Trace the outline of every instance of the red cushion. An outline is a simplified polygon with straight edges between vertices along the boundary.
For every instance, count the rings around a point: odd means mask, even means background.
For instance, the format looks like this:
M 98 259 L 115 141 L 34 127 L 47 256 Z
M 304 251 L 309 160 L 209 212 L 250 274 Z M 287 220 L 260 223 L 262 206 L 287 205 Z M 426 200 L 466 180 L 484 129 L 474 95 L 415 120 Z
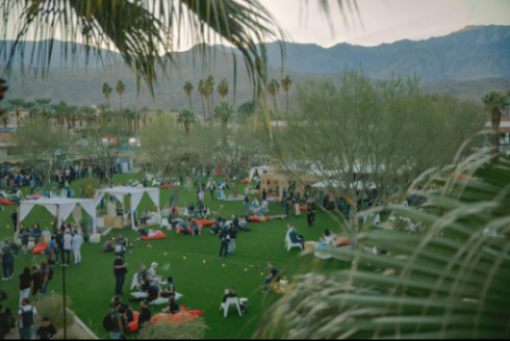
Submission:
M 255 222 L 265 222 L 271 219 L 269 218 L 271 217 L 264 217 L 263 219 L 253 216 L 249 218 L 250 221 Z
M 193 235 L 193 231 L 191 227 L 187 227 L 188 232 Z
M 335 244 L 338 246 L 346 246 L 351 245 L 351 241 L 348 239 L 344 237 L 337 237 L 336 241 L 335 239 Z
M 195 319 L 203 314 L 203 312 L 201 311 L 194 311 L 190 312 L 186 312 L 178 314 L 171 315 L 167 315 L 159 314 L 154 316 L 151 320 L 151 325 L 152 325 L 159 322 L 165 322 L 167 321 L 175 324 L 179 324 L 190 320 Z
M 152 237 L 146 236 L 141 236 L 141 239 L 144 240 L 164 239 L 166 238 L 166 235 L 161 231 L 157 231 L 157 233 L 153 236 Z
M 160 188 L 163 189 L 169 188 L 169 185 L 167 184 L 163 185 L 161 185 Z
M 32 251 L 32 254 L 40 254 L 45 252 L 45 249 L 49 247 L 49 243 L 41 243 L 43 244 L 39 244 L 35 245 Z
M 17 205 L 16 203 L 11 201 L 7 199 L 0 199 L 0 204 L 7 206 Z
M 302 211 L 306 211 L 308 207 L 306 205 L 304 206 L 299 206 L 299 209 Z
M 140 313 L 135 311 L 133 311 L 133 315 L 134 319 L 131 323 L 128 324 L 129 329 L 128 332 L 130 333 L 137 332 L 139 328 L 138 321 L 138 320 Z
M 242 184 L 246 184 L 250 182 L 249 179 L 250 178 L 247 178 L 243 179 L 239 182 Z

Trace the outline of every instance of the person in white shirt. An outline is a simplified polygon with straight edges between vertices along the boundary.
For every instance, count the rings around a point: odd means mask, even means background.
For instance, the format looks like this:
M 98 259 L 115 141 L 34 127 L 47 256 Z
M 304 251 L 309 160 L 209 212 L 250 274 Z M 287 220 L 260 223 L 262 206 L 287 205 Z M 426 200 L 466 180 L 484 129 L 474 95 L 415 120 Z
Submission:
M 69 229 L 66 229 L 63 238 L 63 246 L 62 263 L 61 267 L 68 267 L 70 262 L 70 253 L 72 249 L 72 237 L 70 233 Z M 65 261 L 65 255 L 67 255 L 67 261 Z
M 83 237 L 75 231 L 75 232 L 72 238 L 72 247 L 74 259 L 74 264 L 76 265 L 81 263 L 81 246 L 83 245 L 84 241 Z
M 28 298 L 23 298 L 21 306 L 18 312 L 18 316 L 16 324 L 19 330 L 20 338 L 22 340 L 28 340 L 32 339 L 33 327 L 37 320 L 37 311 L 35 307 L 31 306 Z

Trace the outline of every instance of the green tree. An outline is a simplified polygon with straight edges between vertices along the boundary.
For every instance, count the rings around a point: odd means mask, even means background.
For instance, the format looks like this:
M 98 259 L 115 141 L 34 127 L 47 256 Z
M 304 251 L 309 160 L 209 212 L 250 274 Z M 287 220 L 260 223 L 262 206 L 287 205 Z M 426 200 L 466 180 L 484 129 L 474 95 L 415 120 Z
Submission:
M 17 122 L 17 126 L 19 129 L 20 125 L 20 119 L 21 111 L 20 109 L 25 101 L 25 99 L 23 98 L 12 98 L 14 99 L 9 99 L 8 102 L 9 103 L 15 108 L 15 113 Z
M 234 114 L 234 110 L 230 104 L 226 102 L 222 101 L 219 105 L 214 108 L 214 115 L 213 113 L 214 118 L 218 119 L 221 123 L 222 128 L 226 131 L 229 121 L 233 116 Z
M 61 101 L 57 103 L 54 103 L 51 107 L 55 115 L 56 119 L 56 123 L 59 127 L 64 125 L 64 119 L 67 108 L 67 103 L 63 101 Z
M 239 106 L 237 110 L 238 114 L 241 116 L 250 116 L 253 114 L 254 106 L 254 102 L 252 101 L 247 101 Z
M 189 136 L 190 130 L 190 125 L 194 123 L 195 121 L 195 113 L 187 109 L 184 109 L 179 113 L 177 122 L 183 124 L 186 134 L 188 134 Z
M 188 98 L 190 107 L 190 110 L 193 110 L 192 105 L 191 97 L 191 93 L 194 88 L 191 82 L 190 81 L 186 81 L 183 87 L 183 89 L 185 92 Z
M 272 79 L 270 83 L 267 86 L 268 91 L 272 97 L 274 102 L 275 112 L 278 112 L 277 105 L 276 97 L 279 92 L 280 88 L 280 84 L 279 83 L 276 79 Z
M 281 80 L 281 85 L 286 95 L 286 105 L 287 113 L 289 113 L 289 92 L 293 82 L 290 77 L 290 76 L 287 75 L 284 79 Z
M 211 75 L 209 75 L 206 80 L 206 98 L 211 101 L 211 107 L 215 108 L 214 107 L 214 97 L 215 81 L 213 76 Z M 209 111 L 209 115 L 211 115 L 210 109 Z
M 120 80 L 119 80 L 116 85 L 116 92 L 118 93 L 119 97 L 119 111 L 122 112 L 122 96 L 125 91 L 125 84 Z
M 228 94 L 229 90 L 229 87 L 228 82 L 225 78 L 218 84 L 217 89 L 217 90 L 222 100 L 223 101 Z
M 44 118 L 47 118 L 47 109 L 52 100 L 53 99 L 45 98 L 36 98 L 35 101 L 38 105 L 42 107 L 42 114 Z
M 491 114 L 491 124 L 493 131 L 491 151 L 491 154 L 494 156 L 499 153 L 500 139 L 500 125 L 502 113 L 506 108 L 510 106 L 510 98 L 503 93 L 499 91 L 492 91 L 484 96 L 482 99 L 487 111 Z M 495 157 L 493 160 L 497 160 Z
M 103 95 L 107 101 L 108 109 L 110 108 L 110 96 L 113 90 L 109 85 L 108 83 L 103 83 L 102 90 L 101 90 Z
M 108 104 L 106 103 L 101 103 L 96 106 L 100 113 L 101 117 L 101 132 L 103 132 L 105 131 L 106 119 L 106 114 L 108 110 Z
M 34 114 L 35 102 L 29 101 L 24 101 L 22 104 L 23 109 L 27 112 L 28 112 L 30 122 L 33 118 Z

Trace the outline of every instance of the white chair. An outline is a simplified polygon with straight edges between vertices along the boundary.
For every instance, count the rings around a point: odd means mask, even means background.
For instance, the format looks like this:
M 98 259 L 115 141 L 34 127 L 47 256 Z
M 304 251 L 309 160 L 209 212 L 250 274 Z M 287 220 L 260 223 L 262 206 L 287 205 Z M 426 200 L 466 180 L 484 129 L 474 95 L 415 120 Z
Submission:
M 134 274 L 132 282 L 130 289 L 131 290 L 135 289 L 137 288 L 139 283 L 138 282 L 138 272 Z
M 290 238 L 289 234 L 291 233 L 289 232 L 288 231 L 285 241 L 285 247 L 289 253 L 291 249 L 295 247 L 297 247 L 303 250 L 303 247 L 301 243 L 293 243 Z
M 219 310 L 224 310 L 224 315 L 225 319 L 227 317 L 230 306 L 236 306 L 240 317 L 241 316 L 242 316 L 239 298 L 234 297 L 232 298 L 227 298 L 226 302 L 225 303 L 221 303 Z
M 155 179 L 153 179 L 152 186 L 154 187 L 158 186 L 157 187 L 161 186 L 161 182 L 160 182 Z
M 160 229 L 166 228 L 169 229 L 171 228 L 171 224 L 170 226 L 169 221 L 167 217 L 163 217 L 165 218 L 162 218 L 160 226 Z
M 377 214 L 374 219 L 374 225 L 378 226 L 379 224 L 380 226 L 380 214 Z

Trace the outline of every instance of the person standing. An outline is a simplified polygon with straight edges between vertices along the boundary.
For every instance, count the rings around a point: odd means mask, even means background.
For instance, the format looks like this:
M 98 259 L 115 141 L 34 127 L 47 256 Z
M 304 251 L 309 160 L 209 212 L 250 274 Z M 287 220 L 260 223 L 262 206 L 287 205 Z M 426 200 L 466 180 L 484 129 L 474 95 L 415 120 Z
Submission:
M 55 238 L 54 243 L 55 241 L 55 264 L 58 265 L 59 259 L 59 254 L 62 253 L 62 257 L 64 257 L 63 254 L 63 231 L 59 229 L 58 228 Z
M 268 200 L 267 199 L 267 193 L 266 188 L 263 188 L 262 193 L 262 201 Z
M 22 301 L 21 306 L 18 312 L 18 316 L 16 324 L 19 330 L 20 340 L 28 340 L 32 339 L 33 326 L 37 320 L 37 311 L 35 307 L 31 306 L 28 298 L 24 298 Z
M 32 269 L 32 273 L 31 278 L 33 285 L 32 284 L 31 295 L 34 297 L 36 297 L 39 292 L 41 288 L 41 281 L 40 274 L 38 270 L 37 266 L 33 265 L 31 269 Z
M 190 176 L 187 176 L 186 179 L 186 184 L 187 192 L 190 193 L 191 191 L 191 180 Z
M 307 218 L 308 228 L 312 228 L 313 226 L 313 217 L 314 219 L 313 213 L 314 209 L 313 211 L 312 203 L 309 203 L 307 209 Z
M 122 306 L 122 301 L 117 299 L 114 303 L 113 309 L 110 312 L 110 318 L 112 319 L 111 330 L 109 330 L 110 338 L 110 339 L 115 340 L 119 340 L 124 338 L 124 330 L 121 316 L 119 312 Z
M 27 258 L 27 251 L 29 239 L 29 232 L 24 224 L 21 224 L 20 229 L 18 233 L 18 237 L 20 237 L 22 246 L 22 249 L 24 253 L 24 257 Z
M 63 243 L 62 262 L 62 266 L 68 267 L 70 262 L 70 255 L 72 248 L 72 235 L 71 237 L 70 232 L 67 228 L 63 237 Z M 65 260 L 65 256 L 67 256 L 67 260 Z
M 29 297 L 30 293 L 33 288 L 33 282 L 32 275 L 30 269 L 31 268 L 25 267 L 23 273 L 19 276 L 18 287 L 20 295 L 20 305 L 21 307 L 22 300 Z
M 216 186 L 213 181 L 211 181 L 209 187 L 210 192 L 211 196 L 211 198 L 214 202 L 214 193 L 216 189 Z
M 14 230 L 15 234 L 17 232 L 18 222 L 18 213 L 16 209 L 13 209 L 11 215 L 12 222 L 13 222 Z
M 3 249 L 2 247 L 2 262 L 3 272 L 4 276 L 2 280 L 5 281 L 11 279 L 12 279 L 12 277 L 14 266 L 14 257 L 12 249 L 9 242 L 5 241 Z
M 56 336 L 57 332 L 56 328 L 51 324 L 51 320 L 50 317 L 46 316 L 42 319 L 42 325 L 37 329 L 36 334 L 36 338 L 40 340 L 52 340 Z
M 228 248 L 230 241 L 230 234 L 225 230 L 227 229 L 222 229 L 222 230 L 219 237 L 221 241 L 221 246 L 219 256 L 221 257 L 224 249 L 224 256 L 227 257 L 228 253 Z
M 120 254 L 119 254 L 117 259 L 115 259 L 114 264 L 114 274 L 116 279 L 115 294 L 116 296 L 123 295 L 122 289 L 125 280 L 125 276 L 127 272 L 127 268 L 128 264 L 124 261 L 124 257 L 122 253 Z
M 50 271 L 52 271 L 51 269 L 51 265 L 46 263 L 45 261 L 41 261 L 40 264 L 40 268 L 39 272 L 41 289 L 40 288 L 40 293 L 46 295 L 47 297 L 49 281 L 51 280 Z
M 83 245 L 84 241 L 83 237 L 75 231 L 73 236 L 72 239 L 72 246 L 74 261 L 74 265 L 80 264 L 81 262 L 81 246 Z
M 243 214 L 247 214 L 246 213 L 249 209 L 249 200 L 250 202 L 249 195 L 247 194 L 245 194 L 243 206 Z

